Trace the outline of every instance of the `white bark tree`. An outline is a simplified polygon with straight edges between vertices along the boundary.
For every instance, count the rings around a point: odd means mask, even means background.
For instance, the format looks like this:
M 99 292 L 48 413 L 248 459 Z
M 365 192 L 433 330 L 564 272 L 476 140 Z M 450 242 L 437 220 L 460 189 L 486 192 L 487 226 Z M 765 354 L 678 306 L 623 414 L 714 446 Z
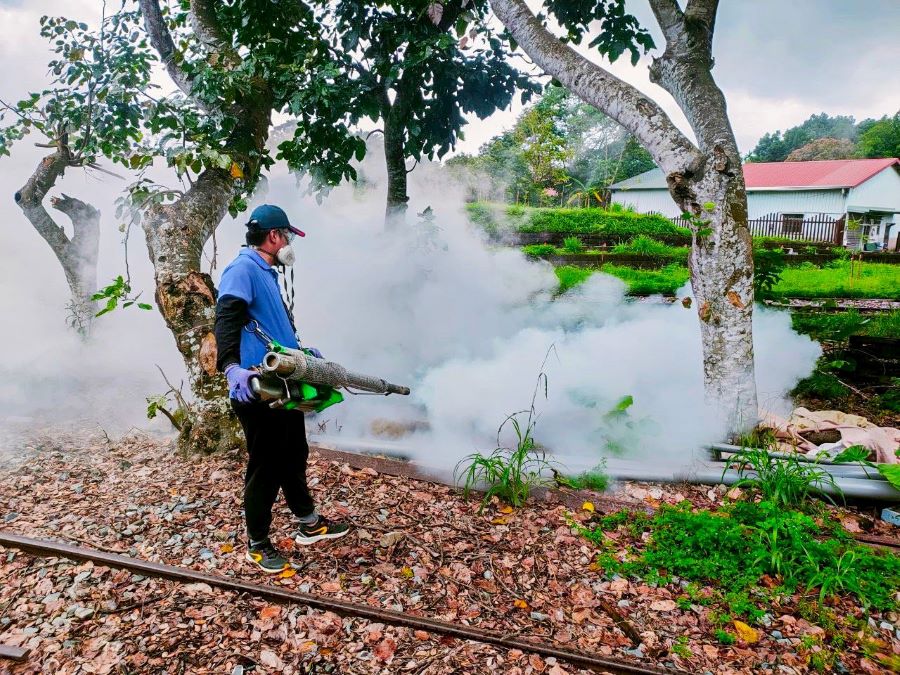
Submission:
M 68 236 L 63 228 L 54 219 L 44 206 L 43 200 L 67 168 L 73 165 L 72 153 L 64 141 L 60 140 L 56 152 L 42 159 L 23 187 L 16 192 L 14 198 L 31 224 L 52 250 L 64 272 L 71 294 L 68 322 L 85 339 L 89 336 L 96 307 L 91 298 L 97 289 L 97 267 L 99 248 L 100 212 L 91 205 L 64 194 L 60 197 L 52 197 L 50 203 L 54 208 L 68 216 L 72 223 L 72 237 Z
M 689 260 L 692 287 L 696 297 L 702 337 L 704 377 L 708 397 L 722 409 L 735 429 L 755 424 L 758 414 L 752 335 L 753 283 L 752 241 L 747 224 L 747 204 L 741 159 L 727 114 L 725 98 L 712 76 L 712 46 L 718 0 L 688 0 L 683 10 L 676 0 L 649 0 L 665 39 L 665 51 L 651 60 L 650 79 L 671 94 L 687 118 L 696 137 L 696 145 L 679 130 L 656 102 L 562 42 L 532 12 L 524 0 L 489 0 L 494 12 L 523 50 L 541 68 L 587 102 L 610 116 L 635 136 L 666 175 L 670 194 L 683 211 L 692 215 L 693 244 Z

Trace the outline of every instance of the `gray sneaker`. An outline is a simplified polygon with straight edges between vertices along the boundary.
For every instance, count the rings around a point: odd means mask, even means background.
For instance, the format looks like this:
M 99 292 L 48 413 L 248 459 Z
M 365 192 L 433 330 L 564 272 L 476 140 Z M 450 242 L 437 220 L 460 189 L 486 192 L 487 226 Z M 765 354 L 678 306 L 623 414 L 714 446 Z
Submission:
M 246 559 L 268 574 L 275 574 L 292 567 L 291 565 L 270 542 L 267 538 L 261 543 L 249 546 L 246 555 Z

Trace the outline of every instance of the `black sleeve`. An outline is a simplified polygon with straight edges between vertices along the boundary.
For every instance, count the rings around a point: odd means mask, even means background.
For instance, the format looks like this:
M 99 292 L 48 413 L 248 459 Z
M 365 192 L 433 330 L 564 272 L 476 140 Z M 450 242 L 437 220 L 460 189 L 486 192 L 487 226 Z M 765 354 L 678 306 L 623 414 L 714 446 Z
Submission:
M 241 331 L 249 321 L 248 306 L 246 301 L 233 295 L 219 296 L 216 307 L 215 327 L 214 332 L 217 345 L 217 369 L 223 372 L 226 367 L 234 363 L 240 364 L 240 353 Z

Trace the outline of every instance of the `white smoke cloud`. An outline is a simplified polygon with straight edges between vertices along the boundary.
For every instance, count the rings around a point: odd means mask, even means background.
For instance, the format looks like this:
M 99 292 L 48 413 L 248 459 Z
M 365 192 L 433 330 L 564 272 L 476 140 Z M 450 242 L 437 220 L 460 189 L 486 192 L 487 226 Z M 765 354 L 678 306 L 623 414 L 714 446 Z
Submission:
M 400 232 L 383 232 L 382 178 L 377 164 L 366 162 L 366 174 L 374 189 L 365 193 L 347 186 L 334 191 L 322 206 L 303 196 L 289 177 L 270 180 L 268 201 L 282 205 L 308 236 L 296 242 L 296 319 L 303 341 L 349 368 L 413 387 L 411 398 L 348 397 L 348 402 L 321 414 L 332 434 L 341 425 L 339 438 L 370 437 L 373 419 L 427 422 L 430 430 L 402 440 L 411 454 L 425 464 L 448 468 L 471 451 L 493 449 L 499 424 L 509 413 L 528 408 L 542 361 L 551 345 L 556 349 L 547 361 L 548 397 L 538 396 L 536 438 L 566 461 L 589 465 L 622 447 L 630 454 L 684 456 L 705 443 L 721 440 L 724 428 L 704 403 L 699 328 L 696 313 L 680 306 L 627 301 L 623 282 L 606 275 L 594 275 L 587 283 L 554 301 L 557 281 L 549 264 L 530 261 L 518 251 L 490 246 L 466 222 L 460 193 L 448 186 L 441 170 L 429 165 L 413 175 L 410 227 Z M 786 410 L 785 393 L 811 369 L 820 352 L 817 344 L 792 332 L 788 314 L 761 310 L 755 320 L 759 397 L 770 409 Z M 237 223 L 221 228 L 219 251 L 233 251 L 243 230 Z M 414 216 L 428 204 L 436 210 L 438 230 L 429 232 Z M 627 395 L 635 400 L 627 415 L 613 419 L 605 414 Z
M 547 362 L 548 397 L 538 396 L 536 439 L 572 464 L 589 465 L 616 446 L 637 453 L 676 457 L 721 438 L 722 428 L 703 402 L 699 333 L 696 313 L 680 306 L 629 302 L 621 281 L 602 274 L 554 301 L 557 282 L 550 265 L 528 260 L 518 251 L 490 246 L 466 223 L 461 192 L 449 186 L 441 167 L 425 164 L 412 173 L 410 227 L 386 234 L 383 228 L 383 175 L 376 152 L 364 167 L 370 190 L 342 186 L 319 205 L 282 170 L 270 178 L 266 202 L 281 204 L 307 237 L 294 243 L 298 256 L 295 272 L 297 326 L 304 341 L 346 367 L 413 387 L 410 398 L 356 396 L 318 416 L 333 440 L 371 436 L 371 421 L 427 422 L 430 430 L 402 440 L 424 464 L 449 468 L 471 451 L 493 449 L 497 427 L 508 414 L 529 407 L 539 367 L 551 345 L 556 347 Z M 83 344 L 64 324 L 68 291 L 56 260 L 10 198 L 0 202 L 4 228 L 0 229 L 0 312 L 9 322 L 0 336 L 0 349 L 5 356 L 0 375 L 0 402 L 8 424 L 37 426 L 90 419 L 112 432 L 147 426 L 145 397 L 167 389 L 154 364 L 160 364 L 175 384 L 185 377 L 180 357 L 159 313 L 130 309 L 99 318 L 92 340 Z M 815 343 L 792 332 L 787 314 L 761 311 L 756 316 L 757 375 L 761 401 L 778 406 L 795 381 L 809 372 L 820 350 Z M 103 212 L 99 281 L 103 284 L 125 269 L 113 203 L 124 183 L 72 171 L 52 194 L 62 190 L 92 203 Z M 215 238 L 218 257 L 214 280 L 243 243 L 245 215 L 222 223 Z M 40 157 L 40 151 L 21 151 L 1 166 L 0 191 L 10 197 Z M 141 230 L 132 233 L 130 260 L 134 288 L 152 297 L 153 281 Z M 625 395 L 635 398 L 626 418 L 612 419 L 605 415 Z M 436 211 L 435 231 L 422 227 L 415 216 L 429 204 Z

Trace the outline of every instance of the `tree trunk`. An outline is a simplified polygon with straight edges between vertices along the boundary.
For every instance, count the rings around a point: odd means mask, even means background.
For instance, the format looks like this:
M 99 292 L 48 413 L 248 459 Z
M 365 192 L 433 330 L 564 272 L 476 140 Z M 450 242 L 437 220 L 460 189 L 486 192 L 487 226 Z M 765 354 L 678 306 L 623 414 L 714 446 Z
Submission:
M 705 387 L 708 398 L 718 403 L 728 420 L 732 430 L 743 430 L 755 425 L 759 416 L 755 383 L 752 320 L 754 294 L 753 277 L 752 241 L 747 224 L 746 196 L 743 177 L 739 169 L 736 175 L 730 176 L 717 170 L 713 162 L 709 162 L 705 172 L 696 181 L 672 187 L 673 198 L 682 198 L 681 207 L 694 215 L 693 240 L 689 263 L 692 287 L 700 321 Z M 688 190 L 692 197 L 684 199 Z
M 399 92 L 393 103 L 389 103 L 385 94 L 382 104 L 382 116 L 384 124 L 384 149 L 387 179 L 387 186 L 385 220 L 385 229 L 401 228 L 404 224 L 409 201 L 406 164 L 404 107 Z
M 224 215 L 233 193 L 233 182 L 227 171 L 209 168 L 200 175 L 191 189 L 177 203 L 151 206 L 144 215 L 142 223 L 155 276 L 157 304 L 166 324 L 172 332 L 184 361 L 193 398 L 187 421 L 179 436 L 179 448 L 185 452 L 211 453 L 240 446 L 239 426 L 229 404 L 225 379 L 216 369 L 217 349 L 213 330 L 217 292 L 209 275 L 201 271 L 201 255 L 204 244 Z
M 97 289 L 97 265 L 99 246 L 99 210 L 77 199 L 65 195 L 51 200 L 52 205 L 70 218 L 73 224 L 73 235 L 71 240 L 43 206 L 43 199 L 69 165 L 71 154 L 64 143 L 60 142 L 57 152 L 44 158 L 24 186 L 15 193 L 15 200 L 35 229 L 45 240 L 55 255 L 63 270 L 71 293 L 68 322 L 85 339 L 89 336 L 96 304 L 90 298 Z
M 173 204 L 158 204 L 147 209 L 142 222 L 155 275 L 157 303 L 183 357 L 194 399 L 188 420 L 180 433 L 179 444 L 183 451 L 208 453 L 231 448 L 240 444 L 239 426 L 230 406 L 225 379 L 216 369 L 217 348 L 214 333 L 216 290 L 209 275 L 200 271 L 202 248 L 222 219 L 236 192 L 234 179 L 228 170 L 208 168 L 201 173 L 186 194 Z M 218 112 L 230 118 L 233 125 L 223 148 L 248 181 L 258 177 L 271 122 L 273 95 L 268 83 L 258 77 L 251 86 L 251 91 L 241 92 L 227 108 Z M 181 68 L 172 37 L 165 22 L 158 0 L 139 0 L 148 35 L 174 83 L 202 110 L 208 110 L 207 103 L 194 95 L 192 75 Z M 191 23 L 198 37 L 216 61 L 227 62 L 232 69 L 241 66 L 241 57 L 232 46 L 232 36 L 223 32 L 216 19 L 215 4 L 212 0 L 191 0 Z
M 71 271 L 67 270 L 66 274 L 72 294 L 69 319 L 72 326 L 85 338 L 89 335 L 96 309 L 96 304 L 91 298 L 98 288 L 97 277 L 97 269 L 99 252 L 100 212 L 92 206 L 78 199 L 63 194 L 58 198 L 51 198 L 51 205 L 69 217 L 73 225 L 73 235 L 69 244 L 69 256 L 71 260 Z

